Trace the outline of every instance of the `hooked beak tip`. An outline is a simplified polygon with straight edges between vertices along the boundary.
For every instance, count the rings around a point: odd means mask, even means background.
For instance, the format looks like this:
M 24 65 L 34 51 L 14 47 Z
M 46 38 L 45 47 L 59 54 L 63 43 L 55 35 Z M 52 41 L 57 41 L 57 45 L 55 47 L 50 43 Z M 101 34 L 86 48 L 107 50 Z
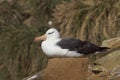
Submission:
M 37 37 L 34 38 L 34 42 L 37 42 L 46 40 L 46 35 L 41 35 L 43 36 Z

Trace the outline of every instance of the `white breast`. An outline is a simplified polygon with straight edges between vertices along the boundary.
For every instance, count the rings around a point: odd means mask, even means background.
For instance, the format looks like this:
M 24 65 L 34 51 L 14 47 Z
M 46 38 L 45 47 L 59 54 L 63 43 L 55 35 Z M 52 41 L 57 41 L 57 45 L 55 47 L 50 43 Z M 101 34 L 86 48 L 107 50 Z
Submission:
M 59 39 L 57 40 L 51 40 L 53 41 L 47 40 L 43 41 L 41 46 L 43 51 L 47 56 L 52 56 L 50 57 L 57 56 L 64 56 L 68 53 L 68 49 L 61 49 L 58 45 L 57 47 L 56 43 L 61 40 Z

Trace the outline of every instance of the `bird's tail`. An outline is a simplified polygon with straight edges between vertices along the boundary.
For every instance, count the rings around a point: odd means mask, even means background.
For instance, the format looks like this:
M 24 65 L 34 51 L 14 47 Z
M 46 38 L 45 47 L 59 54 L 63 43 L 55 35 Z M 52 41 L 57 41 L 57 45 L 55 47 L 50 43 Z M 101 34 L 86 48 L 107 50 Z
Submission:
M 100 47 L 100 51 L 106 51 L 106 50 L 111 48 L 107 47 Z

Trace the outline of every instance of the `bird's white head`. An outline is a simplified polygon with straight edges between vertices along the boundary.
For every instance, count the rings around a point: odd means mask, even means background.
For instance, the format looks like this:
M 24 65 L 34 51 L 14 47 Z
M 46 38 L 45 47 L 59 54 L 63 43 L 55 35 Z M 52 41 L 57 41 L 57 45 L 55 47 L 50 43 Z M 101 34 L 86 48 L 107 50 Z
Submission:
M 54 28 L 50 28 L 45 34 L 39 37 L 37 37 L 33 40 L 35 41 L 46 40 L 50 40 L 53 39 L 51 40 L 58 39 L 60 36 L 59 31 L 58 30 Z
M 46 39 L 56 39 L 60 37 L 59 31 L 58 30 L 54 28 L 50 28 L 46 33 L 45 36 L 46 34 Z

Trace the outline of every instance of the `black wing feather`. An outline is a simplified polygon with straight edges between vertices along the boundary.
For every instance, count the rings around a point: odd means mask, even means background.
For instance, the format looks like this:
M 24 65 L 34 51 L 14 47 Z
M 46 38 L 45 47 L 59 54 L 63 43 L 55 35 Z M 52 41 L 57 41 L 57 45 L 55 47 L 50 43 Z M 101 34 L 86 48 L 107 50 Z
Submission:
M 83 47 L 85 43 L 82 41 L 78 39 L 69 38 L 65 38 L 63 39 L 59 42 L 56 44 L 58 45 L 62 48 L 65 49 L 69 49 L 71 51 L 77 50 L 78 48 Z
M 87 55 L 88 54 L 93 53 L 97 51 L 102 51 L 109 48 L 104 47 L 100 47 L 91 43 L 88 41 L 82 41 L 78 39 L 69 38 L 65 38 L 63 39 L 59 42 L 56 44 L 58 45 L 62 48 L 65 49 L 69 49 L 71 51 L 77 51 L 79 53 Z

